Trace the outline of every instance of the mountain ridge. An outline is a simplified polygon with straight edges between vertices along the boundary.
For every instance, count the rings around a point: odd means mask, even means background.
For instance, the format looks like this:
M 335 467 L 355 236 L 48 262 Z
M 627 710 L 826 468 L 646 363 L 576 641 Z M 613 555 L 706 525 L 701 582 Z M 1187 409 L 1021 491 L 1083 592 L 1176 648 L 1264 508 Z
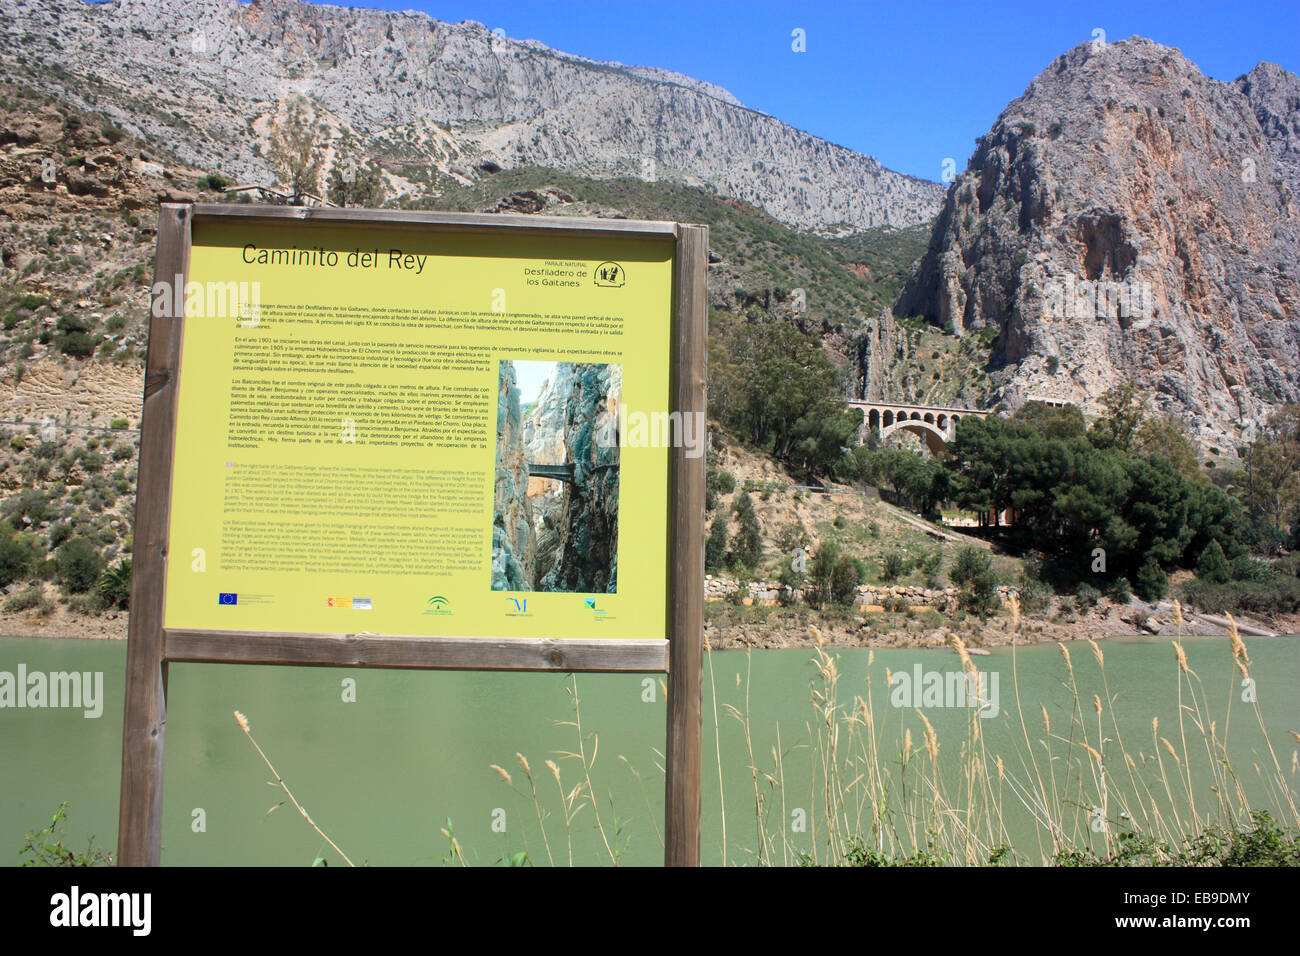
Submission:
M 841 232 L 883 225 L 903 227 L 931 220 L 942 202 L 943 186 L 886 169 L 876 159 L 829 142 L 740 103 L 722 87 L 659 68 L 603 62 L 551 49 L 537 41 L 508 41 L 472 20 L 450 25 L 418 13 L 395 13 L 276 0 L 241 5 L 218 0 L 122 0 L 89 6 L 80 0 L 54 0 L 35 9 L 14 0 L 0 0 L 0 29 L 8 36 L 0 64 L 11 77 L 84 108 L 102 107 L 130 132 L 151 140 L 169 138 L 183 162 L 244 180 L 268 181 L 272 176 L 265 152 L 270 125 L 292 95 L 305 95 L 331 133 L 332 147 L 352 140 L 367 154 L 431 165 L 448 181 L 472 182 L 479 166 L 546 166 L 594 178 L 628 176 L 681 181 L 757 205 L 784 222 L 806 229 Z M 393 185 L 415 198 L 423 185 L 397 175 Z

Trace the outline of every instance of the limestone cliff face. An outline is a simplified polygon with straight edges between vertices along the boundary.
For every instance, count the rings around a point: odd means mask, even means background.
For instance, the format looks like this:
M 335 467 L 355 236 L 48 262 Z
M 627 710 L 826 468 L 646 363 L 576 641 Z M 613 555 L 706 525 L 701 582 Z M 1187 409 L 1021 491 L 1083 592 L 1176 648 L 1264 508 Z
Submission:
M 891 372 L 899 367 L 906 368 L 909 356 L 908 337 L 888 311 L 883 311 L 875 320 L 867 320 L 865 333 L 859 341 L 855 364 L 859 372 L 859 387 L 855 389 L 855 396 L 870 401 L 900 398 L 911 401 L 913 394 L 898 394 L 898 389 L 892 387 Z
M 423 165 L 454 180 L 470 181 L 480 167 L 547 166 L 593 178 L 628 176 L 709 186 L 721 194 L 754 203 L 785 222 L 807 227 L 897 225 L 929 222 L 942 200 L 942 186 L 884 169 L 875 159 L 819 139 L 744 106 L 722 88 L 668 71 L 592 60 L 555 51 L 538 42 L 508 39 L 477 23 L 444 24 L 427 16 L 284 0 L 123 0 L 94 4 L 77 0 L 0 0 L 0 63 L 51 94 L 85 107 L 90 95 L 130 132 L 169 143 L 184 161 L 247 181 L 268 182 L 272 176 L 264 153 L 270 120 L 293 94 L 308 97 L 334 136 L 349 133 L 369 155 Z M 395 173 L 391 187 L 414 192 L 420 185 Z
M 619 493 L 619 449 L 617 445 L 617 406 L 621 393 L 621 366 L 573 363 L 564 404 L 566 410 L 563 435 L 566 459 L 574 465 L 574 482 L 567 485 L 563 506 L 540 546 L 545 567 L 539 568 L 539 590 L 596 593 L 615 593 L 617 582 L 618 513 Z
M 534 406 L 524 423 L 522 441 L 527 461 L 538 464 L 563 464 L 568 460 L 564 437 L 568 398 L 572 388 L 573 363 L 556 362 Z M 556 511 L 562 499 L 564 486 L 560 483 L 541 478 L 531 478 L 528 485 L 528 494 L 532 505 L 535 523 L 539 526 Z
M 535 531 L 527 491 L 528 478 L 527 461 L 522 442 L 521 414 L 514 367 L 510 362 L 501 362 L 499 374 L 497 440 L 493 526 L 492 567 L 492 590 L 533 591 L 536 555 Z
M 1181 418 L 1208 439 L 1233 439 L 1248 422 L 1262 420 L 1277 402 L 1300 400 L 1300 182 L 1300 80 L 1278 67 L 1264 63 L 1234 84 L 1208 79 L 1178 52 L 1139 37 L 1120 42 L 1081 45 L 1058 58 L 1009 106 L 979 144 L 966 172 L 951 185 L 927 252 L 895 308 L 901 314 L 921 315 L 957 331 L 994 326 L 994 386 L 1009 405 L 1040 396 L 1089 406 L 1114 384 L 1130 379 L 1152 391 L 1157 405 Z

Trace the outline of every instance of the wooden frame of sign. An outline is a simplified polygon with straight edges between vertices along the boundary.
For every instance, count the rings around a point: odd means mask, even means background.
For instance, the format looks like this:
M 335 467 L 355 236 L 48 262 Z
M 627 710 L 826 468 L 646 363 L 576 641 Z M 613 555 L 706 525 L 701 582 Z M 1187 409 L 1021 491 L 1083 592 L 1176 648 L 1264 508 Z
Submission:
M 156 865 L 160 863 L 167 676 L 170 661 L 380 668 L 594 672 L 667 672 L 665 865 L 699 865 L 702 756 L 703 575 L 705 461 L 679 446 L 669 452 L 668 640 L 429 637 L 335 633 L 276 633 L 164 628 L 164 602 L 181 348 L 184 315 L 150 320 L 142 417 L 126 679 L 118 845 L 118 865 Z M 664 222 L 275 206 L 163 204 L 159 216 L 155 281 L 169 287 L 176 275 L 188 277 L 193 221 L 218 217 L 335 226 L 348 225 L 478 233 L 655 238 L 675 244 L 670 391 L 673 412 L 705 413 L 707 227 Z

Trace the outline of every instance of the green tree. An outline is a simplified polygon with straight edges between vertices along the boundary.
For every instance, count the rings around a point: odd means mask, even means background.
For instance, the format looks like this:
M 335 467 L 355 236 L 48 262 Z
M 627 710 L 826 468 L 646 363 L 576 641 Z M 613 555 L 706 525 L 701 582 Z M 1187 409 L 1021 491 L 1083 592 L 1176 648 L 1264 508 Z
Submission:
M 96 591 L 105 608 L 110 609 L 116 608 L 127 609 L 129 605 L 131 587 L 132 563 L 130 558 L 124 558 L 115 565 L 104 570 L 96 584 Z
M 17 533 L 8 524 L 0 523 L 0 588 L 32 573 L 37 561 L 43 557 L 42 550 L 34 535 Z
M 1167 592 L 1168 586 L 1168 579 L 1166 574 L 1154 557 L 1149 557 L 1138 571 L 1135 580 L 1135 588 L 1140 597 L 1149 602 L 1154 602 L 1163 598 Z
M 714 517 L 706 543 L 705 550 L 705 565 L 708 572 L 715 573 L 724 567 L 726 560 L 728 531 L 726 515 L 720 512 Z
M 1218 541 L 1211 541 L 1200 554 L 1197 561 L 1196 570 L 1197 577 L 1213 583 L 1226 583 L 1231 577 L 1231 567 Z
M 983 570 L 974 575 L 967 588 L 963 589 L 959 600 L 962 607 L 969 612 L 977 615 L 982 619 L 986 619 L 997 611 L 1000 605 L 997 593 L 997 578 L 991 570 Z
M 1134 383 L 1130 382 L 1112 388 L 1101 397 L 1100 402 L 1106 412 L 1089 430 L 1089 437 L 1098 448 L 1115 448 L 1126 453 L 1131 450 L 1139 427 L 1145 416 L 1147 397 Z
M 836 564 L 832 575 L 831 588 L 831 598 L 837 604 L 844 606 L 853 606 L 856 590 L 861 583 L 861 570 L 858 563 L 851 556 L 843 555 Z
M 965 546 L 958 551 L 953 560 L 948 573 L 953 585 L 959 588 L 967 588 L 978 575 L 990 571 L 992 562 L 991 555 L 985 550 L 972 546 Z
M 1134 453 L 1141 456 L 1157 456 L 1165 459 L 1185 478 L 1198 482 L 1207 481 L 1199 466 L 1195 452 L 1181 423 L 1169 415 L 1148 418 L 1141 423 L 1136 432 L 1133 444 Z
M 882 555 L 880 575 L 882 581 L 891 582 L 898 580 L 906 572 L 906 562 L 901 553 L 892 550 Z
M 740 524 L 731 542 L 731 560 L 750 569 L 757 569 L 763 554 L 761 529 L 750 496 L 742 490 L 733 501 L 733 509 Z
M 741 438 L 808 473 L 827 475 L 839 464 L 861 420 L 860 412 L 847 412 L 837 371 L 827 356 L 820 337 L 759 313 L 737 317 L 721 311 L 711 314 L 709 346 L 710 366 L 710 406 L 721 422 Z
M 841 555 L 840 547 L 834 540 L 826 539 L 819 544 L 809 572 L 810 581 L 815 594 L 815 603 L 819 604 L 829 600 L 834 579 L 835 570 L 839 563 Z
M 96 585 L 103 567 L 102 558 L 96 545 L 88 538 L 78 536 L 69 539 L 58 549 L 56 563 L 59 578 L 67 592 L 77 594 L 87 592 Z
M 794 554 L 786 554 L 781 561 L 778 579 L 779 583 L 786 587 L 793 589 L 800 589 L 805 585 L 808 576 L 806 570 L 797 570 Z
M 1260 436 L 1248 449 L 1243 462 L 1244 482 L 1243 489 L 1251 515 L 1269 532 L 1274 540 L 1281 541 L 1288 517 L 1296 513 L 1300 500 L 1300 441 L 1289 441 L 1288 437 L 1273 433 Z
M 1014 420 L 1030 425 L 1045 438 L 1061 440 L 1085 436 L 1087 428 L 1083 413 L 1076 405 L 1070 404 L 1059 407 L 1039 401 L 1028 401 L 1021 406 L 1013 416 Z
M 939 588 L 939 577 L 942 569 L 943 559 L 943 554 L 941 550 L 937 550 L 927 555 L 920 563 L 919 567 L 926 580 L 926 586 L 932 588 Z

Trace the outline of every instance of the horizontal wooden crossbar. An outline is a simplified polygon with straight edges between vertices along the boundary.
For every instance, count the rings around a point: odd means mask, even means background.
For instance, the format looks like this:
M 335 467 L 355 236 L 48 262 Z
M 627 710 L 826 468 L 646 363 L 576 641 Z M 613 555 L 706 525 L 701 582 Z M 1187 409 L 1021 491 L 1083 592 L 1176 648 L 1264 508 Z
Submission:
M 418 637 L 363 633 L 353 634 L 323 634 L 165 629 L 164 659 L 168 661 L 310 666 L 347 666 L 367 668 L 456 669 L 580 672 L 668 672 L 668 641 L 660 640 L 524 639 L 520 638 Z

